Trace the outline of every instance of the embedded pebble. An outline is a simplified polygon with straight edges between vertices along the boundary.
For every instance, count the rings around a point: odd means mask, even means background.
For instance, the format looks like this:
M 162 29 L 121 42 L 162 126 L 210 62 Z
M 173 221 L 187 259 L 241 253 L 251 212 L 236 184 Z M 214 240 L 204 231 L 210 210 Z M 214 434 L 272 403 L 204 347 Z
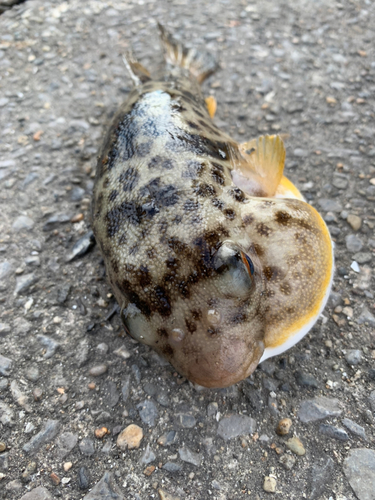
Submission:
M 137 408 L 139 412 L 139 415 L 141 419 L 145 424 L 150 426 L 153 427 L 155 426 L 156 420 L 158 417 L 158 411 L 155 403 L 150 399 L 151 400 L 145 400 L 137 405 Z
M 53 357 L 60 345 L 59 343 L 50 337 L 43 335 L 39 334 L 38 333 L 37 338 L 41 344 L 45 347 L 46 347 L 46 350 L 43 356 L 43 359 L 48 359 L 52 357 Z
M 370 449 L 362 448 L 350 450 L 348 456 L 344 461 L 344 473 L 359 500 L 375 500 L 375 451 Z
M 14 424 L 14 410 L 8 405 L 4 402 L 0 400 L 0 422 L 5 426 L 13 426 Z
M 37 466 L 36 462 L 29 462 L 23 472 L 22 471 L 21 479 L 23 482 L 27 482 L 31 481 L 31 475 L 35 473 L 37 470 Z
M 345 359 L 349 365 L 357 365 L 361 363 L 362 359 L 362 351 L 358 349 L 350 349 L 349 351 L 348 349 L 345 355 Z
M 315 377 L 309 373 L 301 371 L 297 371 L 295 374 L 296 379 L 297 383 L 303 386 L 314 388 L 319 388 L 319 384 Z
M 80 489 L 85 490 L 89 488 L 90 484 L 90 476 L 87 468 L 85 467 L 80 467 L 77 475 L 78 477 L 78 484 Z
M 4 261 L 0 263 L 0 280 L 2 280 L 7 277 L 10 273 L 12 269 L 12 265 L 7 261 Z
M 108 379 L 103 386 L 103 391 L 102 389 L 104 403 L 109 407 L 112 408 L 116 406 L 120 398 L 120 394 L 118 390 L 117 391 L 117 386 L 115 382 L 109 380 Z
M 158 438 L 157 443 L 161 446 L 166 447 L 173 443 L 174 443 L 177 434 L 176 431 L 172 430 L 164 434 Z
M 78 436 L 70 432 L 65 432 L 58 437 L 56 441 L 56 448 L 55 455 L 58 460 L 64 459 L 73 449 L 76 445 L 78 441 Z
M 216 402 L 212 402 L 208 404 L 207 409 L 207 416 L 209 417 L 214 416 L 217 414 L 218 410 L 218 405 Z
M 96 377 L 100 376 L 107 372 L 108 368 L 108 366 L 104 364 L 100 364 L 93 367 L 88 372 L 90 376 Z
M 2 452 L 0 455 L 0 470 L 7 471 L 9 466 L 9 454 L 7 451 L 6 453 Z
M 191 451 L 187 446 L 183 446 L 178 450 L 180 458 L 183 461 L 189 463 L 198 467 L 201 465 L 202 461 L 203 458 L 201 454 Z
M 291 470 L 295 464 L 296 463 L 296 459 L 293 455 L 286 453 L 280 457 L 280 462 L 286 470 Z
M 40 377 L 40 372 L 38 367 L 36 366 L 29 366 L 25 372 L 25 376 L 28 380 L 32 382 L 36 382 Z
M 114 351 L 112 352 L 116 355 L 120 357 L 125 360 L 131 357 L 131 353 L 123 346 L 121 346 L 121 347 Z
M 6 449 L 6 444 L 2 442 L 0 442 L 0 453 L 4 452 Z
M 266 476 L 264 479 L 263 490 L 269 493 L 275 493 L 276 491 L 276 487 L 277 483 L 275 478 L 271 476 Z
M 59 430 L 60 426 L 60 422 L 57 420 L 47 420 L 43 426 L 39 433 L 32 437 L 30 441 L 23 446 L 23 451 L 27 453 L 32 454 L 36 453 L 43 445 L 53 440 L 57 434 Z
M 324 211 L 329 212 L 327 211 L 334 212 L 339 212 L 343 209 L 341 203 L 333 199 L 329 199 L 321 198 L 322 199 L 318 199 L 318 203 L 322 209 Z
M 146 448 L 142 454 L 140 458 L 140 463 L 146 465 L 150 463 L 156 459 L 156 456 L 152 449 L 151 450 L 150 444 L 147 444 Z
M 122 397 L 123 401 L 125 402 L 128 400 L 130 392 L 130 376 L 128 376 L 123 380 L 121 389 Z
M 134 424 L 131 424 L 123 430 L 118 436 L 116 444 L 117 444 L 117 447 L 124 451 L 124 450 L 129 449 L 139 448 L 141 441 L 143 437 L 143 430 L 138 426 Z
M 374 327 L 375 325 L 375 316 L 365 307 L 364 307 L 360 315 L 357 319 L 357 323 L 360 324 L 368 323 L 370 326 Z
M 372 254 L 368 252 L 359 252 L 353 255 L 353 259 L 359 263 L 357 264 L 362 264 L 360 265 L 370 262 L 372 259 Z
M 102 478 L 82 500 L 103 500 L 107 499 L 120 500 L 126 500 L 122 493 L 115 481 L 113 474 L 108 472 L 105 472 Z
M 57 292 L 56 299 L 58 304 L 64 304 L 67 299 L 71 289 L 71 286 L 67 284 L 57 288 Z
M 292 420 L 289 418 L 285 418 L 281 420 L 280 420 L 277 427 L 276 431 L 278 435 L 287 435 L 289 432 L 291 428 L 292 424 Z
M 351 234 L 346 236 L 345 240 L 346 244 L 346 248 L 351 252 L 355 253 L 360 251 L 363 247 L 363 243 L 356 235 L 352 234 Z
M 341 416 L 342 411 L 339 407 L 339 399 L 328 398 L 324 396 L 320 396 L 313 399 L 307 400 L 302 401 L 298 415 L 299 419 L 304 423 L 312 422 L 330 417 L 331 416 Z
M 16 280 L 16 286 L 14 291 L 15 295 L 19 295 L 29 290 L 30 287 L 36 283 L 39 279 L 34 273 L 31 273 L 20 276 L 18 276 Z
M 71 201 L 72 201 L 76 202 L 81 201 L 85 194 L 85 190 L 81 188 L 78 186 L 74 186 L 71 191 L 70 196 Z
M 13 399 L 19 406 L 24 407 L 29 412 L 30 408 L 28 404 L 28 399 L 26 395 L 21 391 L 19 386 L 16 380 L 13 380 L 10 385 L 10 388 Z
M 79 239 L 77 241 L 73 246 L 68 254 L 66 258 L 66 262 L 70 262 L 77 258 L 84 256 L 87 253 L 95 246 L 96 241 L 93 233 L 94 232 L 90 231 Z
M 45 488 L 41 486 L 35 488 L 21 497 L 20 500 L 53 500 L 53 498 L 49 491 Z
M 169 472 L 174 473 L 180 471 L 182 467 L 178 464 L 177 463 L 168 461 L 161 467 L 165 470 Z
M 19 216 L 14 222 L 12 226 L 12 228 L 16 231 L 20 231 L 24 229 L 27 230 L 31 230 L 34 226 L 34 222 L 30 217 L 24 216 Z
M 79 448 L 82 454 L 86 456 L 90 456 L 94 454 L 95 452 L 95 444 L 93 440 L 90 438 L 87 437 L 83 438 L 79 444 Z
M 253 434 L 256 430 L 256 422 L 253 418 L 243 415 L 231 415 L 222 418 L 219 423 L 217 434 L 221 437 L 226 441 L 234 438 L 241 435 Z
M 353 271 L 357 273 L 360 273 L 360 268 L 357 262 L 355 261 L 353 261 L 350 266 Z
M 188 413 L 180 413 L 175 416 L 175 422 L 179 427 L 186 428 L 191 428 L 195 427 L 196 423 L 196 420 L 194 416 Z
M 12 360 L 0 354 L 0 375 L 7 377 L 10 375 L 10 371 L 12 368 Z
M 362 223 L 362 221 L 361 217 L 358 216 L 353 214 L 349 214 L 346 220 L 347 220 L 348 224 L 351 226 L 354 231 L 358 231 L 361 227 Z
M 43 227 L 43 231 L 47 232 L 52 230 L 56 228 L 61 224 L 64 224 L 70 222 L 72 215 L 70 214 L 61 213 L 52 216 L 47 220 Z
M 337 440 L 344 441 L 348 441 L 349 437 L 347 433 L 344 429 L 336 427 L 332 425 L 328 424 L 321 424 L 319 428 L 320 433 Z
M 25 426 L 24 433 L 27 434 L 28 434 L 34 431 L 36 427 L 35 426 L 32 422 L 28 422 Z
M 305 449 L 301 441 L 297 437 L 293 437 L 291 438 L 285 442 L 286 447 L 291 451 L 297 455 L 301 456 L 305 455 Z
M 365 429 L 361 426 L 350 419 L 346 418 L 342 419 L 342 424 L 353 434 L 365 440 L 367 439 L 366 436 Z
M 309 499 L 313 500 L 321 497 L 333 481 L 333 476 L 334 464 L 333 460 L 329 457 L 323 456 L 314 463 L 311 469 L 310 492 Z

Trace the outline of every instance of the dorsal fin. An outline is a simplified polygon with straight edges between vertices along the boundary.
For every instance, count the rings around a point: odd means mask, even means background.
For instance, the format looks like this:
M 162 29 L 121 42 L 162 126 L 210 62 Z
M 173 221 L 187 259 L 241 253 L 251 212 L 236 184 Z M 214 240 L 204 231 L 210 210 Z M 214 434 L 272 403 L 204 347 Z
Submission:
M 209 53 L 205 51 L 194 49 L 188 49 L 180 43 L 159 23 L 158 24 L 161 42 L 164 50 L 164 57 L 167 63 L 172 66 L 186 69 L 201 83 L 217 69 L 218 65 L 216 59 Z
M 281 180 L 283 174 L 285 159 L 285 149 L 284 144 L 280 136 L 276 135 L 262 136 L 242 144 L 238 147 L 244 160 L 238 168 L 242 176 L 251 180 L 254 185 L 258 184 L 261 189 L 268 196 L 273 196 Z

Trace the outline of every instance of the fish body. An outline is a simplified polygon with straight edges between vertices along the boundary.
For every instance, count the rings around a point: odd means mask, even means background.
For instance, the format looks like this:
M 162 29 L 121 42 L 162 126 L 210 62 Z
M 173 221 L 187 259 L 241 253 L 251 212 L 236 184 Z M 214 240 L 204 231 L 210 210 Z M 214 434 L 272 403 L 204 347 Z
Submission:
M 128 333 L 166 357 L 179 372 L 195 383 L 208 387 L 228 386 L 250 375 L 261 361 L 290 347 L 310 329 L 324 307 L 331 286 L 333 270 L 332 244 L 327 228 L 317 211 L 305 202 L 296 187 L 283 176 L 285 149 L 279 136 L 268 136 L 240 145 L 217 127 L 212 120 L 199 84 L 214 68 L 212 59 L 184 49 L 162 30 L 162 40 L 169 65 L 162 80 L 154 81 L 140 64 L 128 56 L 127 63 L 136 85 L 114 118 L 99 155 L 93 200 L 93 230 L 105 261 L 108 277 L 121 310 L 121 316 Z

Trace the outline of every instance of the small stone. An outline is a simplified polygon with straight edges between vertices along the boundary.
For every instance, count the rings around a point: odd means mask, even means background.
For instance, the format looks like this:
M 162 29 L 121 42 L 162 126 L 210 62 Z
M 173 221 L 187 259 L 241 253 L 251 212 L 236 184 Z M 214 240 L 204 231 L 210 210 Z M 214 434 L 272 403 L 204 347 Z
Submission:
M 368 323 L 369 326 L 375 327 L 375 318 L 373 314 L 365 307 L 364 307 L 360 315 L 357 320 L 357 323 L 360 324 L 364 324 Z M 1 366 L 1 361 L 0 364 Z
M 116 355 L 120 357 L 125 360 L 131 357 L 131 353 L 123 346 L 121 346 L 121 347 L 114 351 L 112 352 Z
M 53 498 L 49 491 L 45 488 L 41 486 L 40 486 L 36 488 L 35 488 L 21 497 L 20 500 L 53 500 Z
M 141 441 L 143 437 L 143 431 L 138 425 L 132 424 L 127 427 L 118 435 L 117 442 L 117 447 L 124 451 L 124 450 L 129 449 L 139 448 Z
M 93 233 L 90 229 L 90 231 L 80 238 L 73 246 L 66 258 L 66 262 L 70 262 L 75 259 L 83 256 L 93 248 L 95 244 L 95 238 Z
M 10 333 L 11 329 L 9 324 L 0 322 L 0 338 L 4 338 L 5 337 Z
M 250 417 L 243 415 L 231 415 L 225 417 L 220 420 L 218 428 L 217 433 L 220 437 L 226 441 L 234 438 L 241 435 L 253 434 L 256 430 L 256 421 Z
M 29 412 L 30 408 L 28 404 L 28 399 L 26 395 L 22 392 L 21 391 L 19 386 L 16 380 L 13 380 L 10 385 L 10 388 L 13 399 L 19 406 L 24 407 L 28 410 Z
M 39 278 L 33 273 L 29 273 L 21 276 L 18 276 L 16 280 L 15 295 L 19 295 L 29 290 L 29 288 L 37 282 Z
M 85 490 L 89 488 L 90 482 L 90 476 L 87 468 L 85 467 L 80 467 L 79 471 L 78 472 L 78 480 L 79 488 L 83 490 Z
M 157 443 L 161 446 L 166 447 L 175 442 L 176 436 L 177 432 L 172 430 L 167 433 L 164 434 L 158 438 Z
M 180 413 L 175 416 L 175 421 L 178 426 L 184 428 L 191 428 L 195 427 L 196 423 L 196 420 L 194 416 L 190 414 L 186 413 Z
M 271 476 L 266 476 L 264 479 L 263 490 L 269 493 L 275 493 L 276 491 L 276 487 L 277 483 L 275 478 Z
M 276 431 L 277 433 L 278 434 L 283 436 L 288 434 L 292 425 L 292 420 L 288 418 L 284 418 L 279 421 Z
M 214 416 L 217 414 L 218 410 L 218 404 L 215 402 L 211 402 L 207 407 L 207 416 L 209 417 Z
M 27 230 L 31 230 L 34 226 L 34 222 L 30 217 L 24 216 L 19 216 L 14 222 L 12 226 L 15 231 L 20 231 L 24 229 Z
M 103 427 L 95 429 L 94 434 L 97 439 L 101 439 L 109 432 L 107 428 L 106 427 Z
M 313 500 L 314 499 L 321 498 L 328 486 L 332 483 L 333 479 L 333 474 L 334 464 L 333 460 L 329 457 L 322 456 L 318 461 L 313 464 L 311 471 L 310 489 L 310 494 L 309 499 Z
M 318 203 L 322 209 L 324 211 L 329 212 L 327 211 L 334 212 L 341 212 L 342 210 L 342 206 L 338 201 L 331 199 L 324 199 L 322 198 L 318 200 Z
M 36 453 L 42 446 L 54 439 L 58 432 L 60 427 L 60 422 L 57 420 L 48 420 L 44 425 L 39 433 L 32 437 L 30 441 L 23 446 L 23 451 L 27 453 L 32 454 Z
M 115 382 L 114 382 L 110 380 L 106 381 L 103 387 L 103 391 L 104 395 L 103 400 L 106 405 L 111 408 L 115 407 L 117 404 L 120 398 L 120 394 L 118 390 L 117 391 L 117 386 Z
M 43 393 L 43 389 L 39 387 L 35 387 L 32 393 L 35 401 L 40 401 L 42 397 Z
M 59 485 L 61 481 L 59 476 L 54 472 L 53 472 L 50 474 L 50 478 L 52 482 L 55 486 Z
M 296 380 L 298 384 L 304 386 L 314 388 L 319 388 L 319 384 L 315 377 L 309 373 L 301 371 L 297 371 L 295 374 Z
M 338 407 L 339 401 L 336 399 L 331 399 L 324 396 L 320 396 L 313 399 L 307 400 L 302 401 L 300 409 L 298 413 L 299 419 L 304 423 L 312 422 L 324 419 L 333 416 L 341 416 L 342 410 Z
M 156 455 L 155 454 L 150 447 L 150 446 L 151 445 L 147 444 L 146 448 L 142 454 L 140 459 L 140 463 L 146 465 L 148 464 L 156 459 Z
M 337 440 L 344 441 L 348 441 L 349 437 L 347 433 L 344 429 L 339 428 L 329 424 L 321 424 L 319 428 L 320 433 Z
M 73 450 L 76 445 L 78 441 L 78 436 L 70 432 L 65 432 L 60 435 L 56 441 L 56 448 L 55 455 L 58 460 L 62 460 Z
M 151 465 L 147 467 L 146 468 L 143 472 L 146 476 L 149 476 L 155 471 L 156 467 L 157 466 Z
M 10 375 L 10 371 L 12 368 L 12 360 L 0 354 L 0 375 L 7 377 Z
M 364 428 L 358 424 L 347 418 L 344 418 L 342 421 L 343 425 L 353 434 L 359 437 L 364 440 L 367 440 Z
M 362 223 L 362 221 L 361 217 L 358 216 L 353 214 L 349 214 L 346 220 L 347 220 L 348 223 L 354 231 L 358 231 L 361 227 Z
M 37 466 L 36 462 L 29 462 L 22 474 L 21 477 L 21 479 L 23 482 L 27 482 L 31 481 L 31 475 L 35 473 L 37 470 Z
M 65 462 L 63 465 L 63 469 L 66 473 L 67 472 L 71 469 L 73 465 L 72 462 Z
M 362 448 L 350 450 L 348 456 L 344 462 L 344 473 L 359 500 L 375 500 L 375 451 L 370 449 Z
M 286 470 L 291 470 L 295 464 L 296 460 L 296 459 L 293 455 L 286 453 L 280 457 L 280 462 Z
M 32 382 L 36 382 L 40 377 L 40 372 L 37 366 L 32 366 L 28 367 L 25 373 L 25 377 L 30 381 Z
M 0 422 L 5 426 L 10 426 L 10 427 L 14 425 L 14 410 L 8 405 L 4 402 L 0 400 Z
M 360 265 L 370 262 L 372 259 L 372 254 L 368 252 L 359 252 L 353 255 L 353 259 L 359 263 L 357 264 L 362 264 Z
M 9 467 L 9 453 L 7 452 L 2 452 L 0 455 L 0 470 L 7 471 Z
M 44 359 L 49 359 L 53 357 L 60 345 L 59 343 L 50 337 L 43 335 L 39 334 L 38 333 L 37 338 L 39 341 L 46 349 L 43 356 Z
M 75 215 L 71 218 L 71 222 L 73 223 L 76 223 L 82 221 L 84 219 L 84 215 L 83 213 L 79 213 Z
M 353 271 L 357 273 L 360 273 L 360 268 L 357 262 L 355 261 L 353 261 L 350 266 Z M 339 326 L 341 326 L 340 324 Z
M 346 248 L 351 252 L 355 253 L 360 251 L 363 247 L 363 243 L 356 235 L 352 234 L 351 234 L 346 236 L 345 240 L 346 244 Z
M 61 224 L 67 223 L 70 222 L 71 216 L 70 214 L 69 214 L 62 213 L 51 216 L 44 225 L 43 227 L 43 231 L 47 232 L 52 230 L 56 228 Z
M 0 453 L 4 452 L 6 449 L 6 444 L 4 442 L 0 442 Z
M 4 261 L 0 263 L 0 280 L 2 280 L 5 278 L 11 273 L 12 269 L 12 265 L 7 261 Z
M 161 467 L 165 470 L 169 472 L 173 473 L 177 472 L 181 470 L 181 466 L 179 464 L 172 462 L 168 461 Z
M 71 191 L 70 196 L 71 201 L 77 202 L 81 201 L 85 194 L 85 190 L 81 188 L 78 186 L 74 186 Z
M 95 444 L 93 440 L 87 437 L 84 437 L 79 444 L 79 448 L 82 454 L 86 456 L 90 456 L 94 454 L 95 452 Z
M 57 289 L 56 300 L 58 304 L 64 304 L 67 299 L 71 289 L 71 286 L 67 284 L 63 285 Z
M 345 355 L 345 359 L 349 365 L 357 365 L 361 363 L 362 359 L 362 354 L 361 350 L 355 349 L 350 349 L 349 351 L 348 349 Z
M 145 424 L 150 426 L 153 427 L 155 426 L 156 420 L 158 417 L 158 411 L 156 406 L 154 402 L 150 399 L 151 400 L 146 400 L 141 403 L 138 404 L 137 407 L 141 419 Z
M 301 441 L 296 437 L 292 437 L 285 443 L 286 447 L 291 451 L 297 455 L 301 456 L 305 455 L 305 449 Z
M 96 377 L 100 376 L 107 372 L 108 368 L 108 366 L 104 364 L 100 364 L 93 367 L 89 370 L 89 375 Z
M 106 471 L 103 477 L 83 499 L 84 500 L 103 500 L 107 499 L 116 500 L 126 500 L 116 483 L 113 474 Z
M 198 453 L 196 453 L 190 450 L 187 446 L 182 446 L 184 447 L 179 448 L 178 452 L 179 452 L 180 459 L 184 461 L 185 462 L 189 463 L 198 467 L 201 465 L 202 461 L 202 455 Z

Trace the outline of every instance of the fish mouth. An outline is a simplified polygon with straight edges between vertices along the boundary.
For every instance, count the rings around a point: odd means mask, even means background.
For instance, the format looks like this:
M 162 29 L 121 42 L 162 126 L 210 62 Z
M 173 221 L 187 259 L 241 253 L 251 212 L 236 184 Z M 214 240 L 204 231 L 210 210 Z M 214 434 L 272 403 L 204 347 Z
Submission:
M 219 354 L 214 352 L 200 356 L 193 364 L 189 364 L 189 368 L 184 375 L 192 382 L 207 388 L 224 388 L 232 385 L 250 376 L 256 369 L 263 354 L 265 348 L 263 342 L 259 340 L 253 341 L 250 345 L 240 340 L 236 339 L 224 346 Z

